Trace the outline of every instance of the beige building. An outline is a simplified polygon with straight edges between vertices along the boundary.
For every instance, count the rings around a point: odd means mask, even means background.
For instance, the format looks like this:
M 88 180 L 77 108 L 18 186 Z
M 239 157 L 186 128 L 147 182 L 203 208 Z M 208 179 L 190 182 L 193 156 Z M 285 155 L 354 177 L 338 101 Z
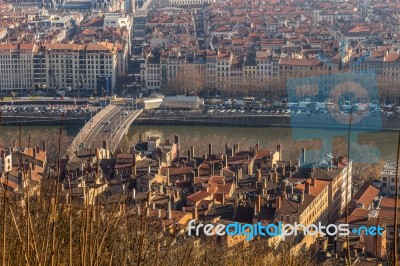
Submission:
M 6 44 L 0 45 L 0 93 L 7 93 L 13 92 L 18 93 L 35 89 L 37 91 L 45 91 L 70 90 L 76 93 L 91 94 L 97 90 L 97 83 L 98 77 L 107 77 L 111 79 L 111 83 L 110 94 L 114 91 L 117 78 L 126 74 L 127 50 L 120 46 L 108 43 L 103 43 L 99 44 L 88 44 L 84 45 L 70 44 L 46 44 L 42 46 L 31 44 L 24 44 L 12 45 Z

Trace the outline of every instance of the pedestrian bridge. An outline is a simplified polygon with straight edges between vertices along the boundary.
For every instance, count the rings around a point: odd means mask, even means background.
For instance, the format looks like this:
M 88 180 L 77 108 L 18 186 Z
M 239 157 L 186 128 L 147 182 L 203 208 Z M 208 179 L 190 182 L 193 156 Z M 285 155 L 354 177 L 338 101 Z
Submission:
M 138 116 L 142 113 L 143 109 L 135 109 L 128 107 L 123 103 L 114 102 L 108 105 L 87 122 L 74 139 L 67 150 L 67 154 L 72 154 L 79 149 L 83 147 L 88 148 L 100 148 L 103 146 L 103 142 L 106 141 L 109 152 L 115 152 L 116 149 L 123 136 L 127 134 L 130 126 Z

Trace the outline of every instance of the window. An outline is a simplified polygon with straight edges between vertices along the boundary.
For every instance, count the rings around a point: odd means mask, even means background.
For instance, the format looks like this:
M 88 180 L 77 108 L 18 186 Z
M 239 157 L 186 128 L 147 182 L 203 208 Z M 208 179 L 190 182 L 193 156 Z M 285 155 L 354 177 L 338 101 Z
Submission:
M 383 177 L 383 181 L 387 181 L 387 177 Z
M 390 190 L 394 190 L 394 186 L 392 186 L 391 185 Z

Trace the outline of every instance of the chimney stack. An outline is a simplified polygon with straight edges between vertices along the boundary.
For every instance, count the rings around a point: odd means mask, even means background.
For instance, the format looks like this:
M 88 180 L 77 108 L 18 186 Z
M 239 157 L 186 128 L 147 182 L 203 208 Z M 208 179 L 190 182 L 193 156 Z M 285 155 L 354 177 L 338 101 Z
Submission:
M 198 220 L 198 215 L 197 206 L 194 206 L 193 211 L 192 209 L 193 213 L 193 219 Z
M 194 159 L 192 159 L 191 151 L 189 149 L 187 152 L 188 162 L 190 162 Z
M 191 158 L 194 159 L 195 155 L 194 146 L 191 146 L 190 149 L 191 154 Z
M 42 151 L 44 151 L 45 153 L 46 149 L 46 143 L 44 140 L 42 143 Z
M 243 171 L 241 167 L 238 171 L 237 178 L 238 176 L 238 180 L 241 180 L 243 177 Z
M 103 149 L 108 150 L 107 140 L 103 140 Z
M 278 184 L 279 180 L 279 176 L 277 171 L 275 168 L 274 174 L 275 178 L 275 182 L 277 182 Z
M 316 179 L 315 178 L 311 178 L 311 186 L 315 187 L 316 185 Z
M 260 182 L 262 178 L 262 176 L 261 169 L 258 169 L 257 172 L 257 181 Z
M 178 145 L 179 148 L 179 137 L 180 136 L 176 135 L 174 137 L 174 143 Z
M 32 151 L 33 155 L 33 160 L 36 164 L 37 156 L 36 147 L 35 149 L 34 147 Z
M 170 170 L 168 167 L 166 170 L 166 175 L 167 181 L 166 179 L 167 186 L 170 186 Z
M 302 191 L 299 195 L 299 203 L 302 204 L 303 204 L 304 200 L 304 191 Z
M 132 190 L 132 200 L 136 200 L 136 190 L 134 187 Z
M 225 145 L 225 154 L 228 155 L 229 153 L 229 145 L 227 142 Z
M 277 151 L 279 154 L 279 159 L 277 160 L 282 161 L 282 156 L 281 145 L 279 142 L 277 145 Z
M 149 206 L 151 201 L 151 194 L 150 190 L 147 194 L 147 206 Z
M 276 210 L 279 210 L 281 207 L 281 198 L 282 197 L 278 196 L 276 198 L 275 206 Z
M 260 212 L 261 208 L 261 197 L 262 196 L 258 195 L 256 197 L 256 202 L 257 214 Z
M 209 149 L 208 154 L 210 158 L 212 154 L 212 145 L 213 144 L 209 143 Z
M 302 148 L 302 161 L 301 159 L 302 163 L 303 165 L 306 161 L 306 149 L 304 148 Z
M 306 182 L 305 185 L 305 193 L 310 194 L 310 183 Z
M 240 150 L 240 145 L 241 144 L 237 143 L 236 148 L 236 152 L 239 152 Z
M 172 217 L 172 198 L 170 194 L 168 194 L 168 207 L 167 214 L 167 218 L 169 221 Z

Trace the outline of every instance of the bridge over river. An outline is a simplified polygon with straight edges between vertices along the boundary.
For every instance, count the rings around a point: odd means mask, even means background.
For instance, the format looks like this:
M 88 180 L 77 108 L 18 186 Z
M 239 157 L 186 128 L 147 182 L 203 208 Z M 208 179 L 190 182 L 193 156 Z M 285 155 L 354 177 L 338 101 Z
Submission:
M 80 147 L 91 148 L 101 148 L 103 145 L 103 141 L 107 141 L 108 151 L 114 152 L 122 138 L 128 131 L 129 127 L 138 116 L 142 113 L 143 109 L 134 109 L 129 107 L 124 103 L 115 102 L 108 105 L 87 122 L 74 139 L 67 151 L 67 153 L 71 154 L 78 150 Z

